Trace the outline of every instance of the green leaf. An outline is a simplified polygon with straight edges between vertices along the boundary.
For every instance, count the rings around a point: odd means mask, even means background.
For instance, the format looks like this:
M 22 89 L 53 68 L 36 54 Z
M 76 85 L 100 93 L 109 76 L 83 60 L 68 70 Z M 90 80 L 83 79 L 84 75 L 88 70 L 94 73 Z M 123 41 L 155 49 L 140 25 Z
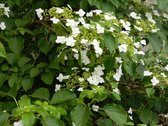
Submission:
M 110 52 L 111 53 L 116 49 L 117 43 L 115 39 L 112 35 L 111 33 L 107 33 L 105 34 L 104 35 L 104 42 L 106 46 Z
M 120 95 L 118 93 L 114 92 L 112 92 L 112 96 L 113 95 L 115 99 L 120 101 L 121 99 Z
M 31 20 L 23 19 L 15 19 L 15 23 L 17 27 L 22 27 L 29 23 L 30 21 Z
M 120 5 L 119 0 L 110 0 L 110 1 L 117 9 Z
M 0 88 L 6 80 L 6 77 L 7 75 L 1 72 L 0 73 Z
M 38 40 L 38 45 L 40 49 L 40 51 L 47 55 L 51 48 L 51 45 L 48 43 L 50 42 L 48 42 L 43 38 L 42 38 Z
M 8 80 L 8 84 L 11 88 L 12 87 L 18 82 L 18 75 L 15 73 L 14 73 L 10 75 Z
M 21 120 L 22 119 L 24 125 L 27 126 L 34 126 L 35 120 L 35 115 L 34 114 L 30 112 L 25 112 L 27 113 L 23 113 L 21 116 Z
M 146 88 L 146 92 L 148 97 L 149 97 L 155 93 L 155 89 L 151 88 Z
M 103 107 L 103 108 L 105 112 L 110 118 L 111 119 L 117 124 L 120 126 L 124 126 L 125 123 L 127 123 L 127 111 L 126 113 L 122 106 L 115 104 L 108 104 Z
M 0 125 L 3 126 L 4 122 L 10 117 L 10 114 L 6 112 L 0 112 Z
M 50 116 L 47 116 L 45 120 L 43 120 L 43 125 L 46 126 L 64 126 L 64 123 L 60 120 Z
M 16 53 L 20 53 L 24 47 L 24 39 L 20 37 L 10 37 L 12 38 L 8 38 L 7 40 L 10 50 Z
M 5 49 L 2 43 L 0 41 L 0 57 L 6 58 L 7 57 Z
M 168 6 L 168 1 L 166 0 L 157 0 L 157 4 L 159 8 L 163 10 L 164 9 Z
M 47 73 L 43 73 L 41 76 L 41 80 L 46 84 L 51 85 L 54 79 L 54 75 L 50 72 L 45 72 Z
M 84 0 L 80 0 L 80 8 L 84 9 L 88 9 L 87 8 L 89 5 L 88 1 Z
M 149 41 L 155 52 L 160 52 L 161 48 L 163 44 L 161 43 L 163 43 L 161 39 L 155 34 L 150 34 L 152 35 L 148 35 L 148 37 Z
M 98 119 L 96 122 L 97 125 L 100 126 L 113 126 L 113 122 L 109 119 Z
M 67 89 L 63 89 L 59 90 L 55 93 L 54 94 L 51 100 L 51 104 L 56 104 L 68 101 L 76 98 L 75 92 L 74 94 L 72 91 L 71 91 Z
M 31 59 L 27 57 L 21 57 L 18 61 L 18 66 L 22 68 L 25 64 L 29 62 Z
M 89 126 L 87 125 L 89 118 L 89 110 L 87 106 L 82 105 L 78 105 L 71 111 L 71 115 L 72 121 L 76 126 Z
M 24 95 L 20 98 L 19 102 L 18 102 L 20 107 L 23 108 L 26 106 L 30 106 L 31 104 L 31 102 L 28 96 Z
M 26 91 L 32 88 L 33 82 L 34 82 L 32 78 L 28 77 L 26 77 L 22 79 L 22 83 L 21 83 L 24 90 Z
M 37 68 L 35 67 L 31 69 L 30 72 L 30 77 L 33 78 L 37 76 L 40 72 L 41 71 Z
M 46 88 L 40 88 L 38 89 L 30 96 L 34 97 L 46 100 L 48 101 L 50 97 L 50 94 L 48 89 Z
M 152 121 L 152 111 L 149 109 L 143 109 L 140 114 L 139 117 L 139 118 L 143 123 L 148 124 Z

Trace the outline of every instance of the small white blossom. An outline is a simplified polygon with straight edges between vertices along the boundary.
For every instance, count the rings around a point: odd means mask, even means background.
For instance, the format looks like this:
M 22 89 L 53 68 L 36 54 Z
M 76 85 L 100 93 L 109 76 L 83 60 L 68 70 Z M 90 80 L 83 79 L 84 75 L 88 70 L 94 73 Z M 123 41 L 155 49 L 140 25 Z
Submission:
M 121 57 L 115 57 L 116 62 L 118 63 L 122 63 L 123 62 Z
M 58 77 L 56 79 L 60 81 L 58 82 L 62 82 L 64 79 L 68 79 L 69 77 L 69 75 L 64 76 L 61 72 Z
M 158 16 L 159 18 L 160 15 L 157 10 L 153 10 L 154 15 Z
M 125 44 L 120 44 L 122 45 L 118 46 L 119 52 L 123 52 L 126 53 L 127 51 L 127 46 L 129 45 Z
M 99 44 L 101 43 L 95 39 L 94 38 L 93 42 L 90 43 L 94 46 L 95 52 L 97 54 L 99 55 L 97 56 L 102 55 L 103 51 L 100 47 Z
M 99 34 L 100 33 L 104 33 L 105 28 L 98 24 L 96 24 L 97 33 Z
M 40 20 L 44 19 L 43 18 L 42 14 L 44 11 L 44 10 L 40 8 L 35 10 L 37 15 Z
M 80 35 L 80 31 L 78 27 L 73 27 L 72 29 L 72 33 L 73 37 L 76 37 L 79 33 Z
M 131 114 L 132 114 L 132 108 L 129 108 L 128 113 Z
M 17 122 L 14 122 L 14 126 L 24 126 L 23 121 L 21 120 Z
M 70 26 L 71 28 L 76 27 L 78 26 L 79 22 L 74 21 L 76 20 L 71 19 L 67 19 L 66 21 L 66 23 L 67 21 L 66 26 Z
M 60 14 L 64 12 L 64 10 L 60 8 L 56 8 L 56 13 Z
M 164 13 L 163 12 L 163 17 L 167 19 L 168 19 L 168 14 Z
M 166 65 L 165 68 L 166 71 L 168 71 L 168 65 Z
M 89 70 L 89 68 L 83 67 L 82 70 L 84 70 L 88 72 Z
M 93 11 L 86 13 L 86 16 L 89 17 L 93 17 Z
M 71 50 L 76 53 L 78 53 L 78 50 L 74 48 Z
M 90 62 L 90 60 L 87 55 L 87 50 L 83 50 L 82 52 L 81 50 L 81 58 L 82 62 L 84 65 L 88 65 Z
M 81 43 L 84 44 L 88 43 L 88 40 L 87 39 L 83 39 L 82 38 Z
M 166 73 L 161 73 L 161 76 L 166 77 L 168 77 L 164 74 Z
M 56 84 L 55 87 L 55 91 L 56 93 L 59 89 L 60 91 L 61 85 L 60 84 Z
M 143 75 L 146 76 L 151 76 L 153 73 L 147 70 L 148 71 L 144 71 Z
M 111 32 L 114 32 L 115 29 L 112 27 L 111 26 L 109 31 Z
M 153 86 L 157 85 L 160 81 L 155 77 L 154 76 L 151 80 Z
M 99 108 L 99 106 L 97 105 L 92 105 L 93 111 L 98 112 Z
M 75 44 L 76 40 L 71 36 L 69 36 L 66 41 L 66 45 L 69 46 L 73 47 Z
M 100 83 L 104 83 L 105 82 L 103 78 L 97 75 L 94 75 L 90 76 L 87 80 L 90 84 L 97 85 Z
M 64 44 L 67 40 L 65 37 L 66 36 L 57 36 L 57 38 L 55 42 L 58 43 Z
M 76 90 L 81 92 L 84 91 L 82 87 L 81 87 Z
M 143 29 L 140 27 L 134 25 L 134 26 L 138 31 L 142 31 Z
M 5 30 L 6 28 L 6 26 L 4 22 L 1 22 L 0 24 L 0 28 L 1 30 Z
M 57 24 L 60 20 L 54 17 L 49 19 L 55 24 Z
M 134 46 L 137 48 L 140 48 L 141 45 L 140 42 L 136 42 L 135 44 L 134 42 Z
M 121 69 L 122 65 L 120 65 L 118 69 L 117 68 L 115 75 L 114 73 L 113 77 L 116 81 L 120 81 L 121 76 L 123 75 L 122 72 L 122 67 Z
M 85 11 L 82 10 L 84 9 L 81 9 L 75 13 L 77 14 L 81 17 L 83 17 L 85 15 Z
M 138 17 L 137 13 L 133 12 L 131 12 L 130 14 L 130 18 L 131 17 L 135 19 L 141 19 L 140 14 Z
M 113 93 L 114 92 L 118 94 L 120 94 L 120 90 L 118 88 L 114 88 L 116 89 L 113 89 Z
M 81 82 L 85 81 L 84 80 L 84 78 L 81 78 L 81 77 L 77 79 Z
M 141 40 L 140 43 L 145 46 L 146 44 L 146 40 Z
M 83 25 L 87 24 L 86 23 L 83 17 L 81 17 L 77 20 Z
M 145 55 L 146 54 L 142 51 L 138 51 L 137 54 L 141 55 Z
M 93 10 L 94 14 L 95 12 L 97 16 L 98 15 L 102 13 L 104 11 L 100 10 Z

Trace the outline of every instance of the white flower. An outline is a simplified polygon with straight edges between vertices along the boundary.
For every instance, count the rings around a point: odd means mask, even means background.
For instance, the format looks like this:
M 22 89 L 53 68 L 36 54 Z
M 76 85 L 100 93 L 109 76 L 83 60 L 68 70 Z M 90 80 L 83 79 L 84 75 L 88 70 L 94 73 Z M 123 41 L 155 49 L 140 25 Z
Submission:
M 164 77 L 168 77 L 164 74 L 166 73 L 161 73 L 161 75 Z
M 158 16 L 159 18 L 160 15 L 157 10 L 153 10 L 154 15 Z
M 84 65 L 88 65 L 90 62 L 90 60 L 87 55 L 87 50 L 82 50 L 81 53 L 81 58 L 82 62 Z
M 56 13 L 60 14 L 64 12 L 64 10 L 60 8 L 56 8 Z
M 129 108 L 128 113 L 131 114 L 132 114 L 132 108 Z
M 148 19 L 152 19 L 152 14 L 148 12 L 147 11 L 145 15 Z
M 89 68 L 83 67 L 82 70 L 84 70 L 88 72 L 89 70 Z
M 40 8 L 35 10 L 37 15 L 40 20 L 44 19 L 43 18 L 42 14 L 44 11 L 44 10 Z
M 67 19 L 66 21 L 66 23 L 67 21 L 66 26 L 70 26 L 71 28 L 76 27 L 78 26 L 79 22 L 74 21 L 76 20 L 71 19 Z
M 81 43 L 84 44 L 88 43 L 88 40 L 87 39 L 83 39 L 82 38 Z
M 138 31 L 142 31 L 143 29 L 140 27 L 134 25 L 134 26 Z
M 77 79 L 81 82 L 85 81 L 84 80 L 84 78 L 81 78 L 81 77 Z
M 130 15 L 132 18 L 137 19 L 141 19 L 141 17 L 136 14 L 138 13 L 132 12 L 131 11 Z
M 85 25 L 86 23 L 83 17 L 81 17 L 77 20 L 82 24 Z
M 141 55 L 145 55 L 146 54 L 142 51 L 138 51 L 137 54 Z
M 5 30 L 6 28 L 6 26 L 4 22 L 1 22 L 0 24 L 0 28 L 1 30 Z
M 110 27 L 110 30 L 108 31 L 112 32 L 116 29 L 112 28 L 114 27 Z
M 100 83 L 104 83 L 105 82 L 103 78 L 97 75 L 94 75 L 90 76 L 87 80 L 90 84 L 97 85 Z
M 5 14 L 8 18 L 9 17 L 9 13 L 10 11 L 9 7 L 5 7 L 4 10 L 4 16 Z
M 113 89 L 113 93 L 114 92 L 118 94 L 120 94 L 120 92 L 118 88 L 114 88 L 116 89 Z
M 100 33 L 104 33 L 105 28 L 101 26 L 98 24 L 96 24 L 97 33 L 99 34 Z
M 57 38 L 55 42 L 58 43 L 64 44 L 67 40 L 65 37 L 66 36 L 57 36 Z
M 82 92 L 83 90 L 83 88 L 81 87 L 76 90 Z
M 146 76 L 151 76 L 153 73 L 147 70 L 148 71 L 144 71 L 143 75 Z
M 104 11 L 100 10 L 93 10 L 94 14 L 95 12 L 97 16 L 98 15 L 102 13 Z
M 166 65 L 165 68 L 166 71 L 168 71 L 168 65 Z
M 14 126 L 24 126 L 23 121 L 21 120 L 17 122 L 14 122 Z
M 122 68 L 121 70 L 122 65 L 120 65 L 118 69 L 117 68 L 115 75 L 114 73 L 113 77 L 116 81 L 120 81 L 120 79 L 123 74 L 122 73 Z
M 55 87 L 55 91 L 56 93 L 59 89 L 60 91 L 61 85 L 60 84 L 56 84 Z
M 78 53 L 78 50 L 74 48 L 71 50 L 76 53 Z
M 81 9 L 75 13 L 77 14 L 81 17 L 83 17 L 85 15 L 85 11 L 82 10 L 84 9 Z
M 168 19 L 168 14 L 164 13 L 163 12 L 163 17 L 167 19 Z
M 129 35 L 128 31 L 121 31 L 122 35 L 123 34 Z
M 123 62 L 121 57 L 115 57 L 116 62 L 118 63 L 122 63 Z
M 93 17 L 93 11 L 86 13 L 86 16 L 89 17 Z
M 146 40 L 142 40 L 139 42 L 143 45 L 146 45 Z
M 55 24 L 57 24 L 60 20 L 54 17 L 49 19 Z
M 157 85 L 160 81 L 155 77 L 154 76 L 151 80 L 153 86 Z
M 92 105 L 93 111 L 98 112 L 99 108 L 99 106 L 97 105 Z
M 64 79 L 68 79 L 69 77 L 69 75 L 64 76 L 61 72 L 58 77 L 56 79 L 60 81 L 58 82 L 62 82 Z
M 122 24 L 125 29 L 125 30 L 130 31 L 131 30 L 130 26 L 130 22 L 126 21 L 126 23 L 124 20 L 120 19 L 120 23 Z
M 140 42 L 136 42 L 135 44 L 134 42 L 134 46 L 137 48 L 140 48 L 141 45 Z
M 72 29 L 72 33 L 73 37 L 76 37 L 79 33 L 80 35 L 80 31 L 78 27 L 73 27 Z
M 122 45 L 118 46 L 119 52 L 125 52 L 126 54 L 127 50 L 127 46 L 129 45 L 125 44 L 120 44 Z
M 94 46 L 95 52 L 97 55 L 97 57 L 101 55 L 102 55 L 103 51 L 100 47 L 99 44 L 101 43 L 95 39 L 94 38 L 93 42 L 90 43 Z
M 69 36 L 66 41 L 66 45 L 69 46 L 73 47 L 75 44 L 76 40 L 71 36 Z

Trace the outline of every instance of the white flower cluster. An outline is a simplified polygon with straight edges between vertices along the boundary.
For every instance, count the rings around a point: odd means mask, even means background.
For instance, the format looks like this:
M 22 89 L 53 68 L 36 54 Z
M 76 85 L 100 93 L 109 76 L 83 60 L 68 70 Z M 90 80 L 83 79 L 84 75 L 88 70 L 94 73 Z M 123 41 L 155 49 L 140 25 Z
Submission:
M 118 46 L 119 52 L 123 52 L 126 53 L 127 51 L 127 49 L 128 45 L 126 44 L 122 44 Z
M 135 19 L 141 19 L 140 15 L 136 14 L 138 13 L 132 12 L 130 13 L 130 17 L 131 17 Z
M 159 84 L 160 81 L 154 76 L 153 77 L 151 80 L 153 86 L 157 86 L 155 85 Z M 146 76 L 151 76 L 153 73 L 147 70 L 148 71 L 144 71 L 143 75 Z
M 41 8 L 39 8 L 35 10 L 37 15 L 40 20 L 44 19 L 43 18 L 43 15 L 41 14 L 45 11 Z
M 139 50 L 141 51 L 137 50 L 141 48 L 139 47 L 143 48 L 141 47 L 146 45 L 146 40 L 142 40 L 139 42 L 134 43 L 135 48 L 134 49 L 134 54 L 143 55 L 145 55 L 145 52 L 141 50 Z
M 153 18 L 151 13 L 147 12 L 146 12 L 145 16 L 147 17 L 148 21 L 154 24 L 157 22 L 153 19 Z
M 57 38 L 55 42 L 58 43 L 62 44 L 66 44 L 66 45 L 71 47 L 75 46 L 76 39 L 75 41 L 74 37 L 70 36 L 66 38 L 65 36 L 57 36 Z
M 121 25 L 122 24 L 126 31 L 130 31 L 131 29 L 130 24 L 131 26 L 130 22 L 122 20 L 121 18 L 120 21 Z
M 133 120 L 132 113 L 132 108 L 129 108 L 128 112 L 129 116 L 130 119 Z
M 9 17 L 9 13 L 10 11 L 9 7 L 5 7 L 5 4 L 0 4 L 0 8 L 4 9 L 4 16 L 5 14 L 8 18 Z
M 1 22 L 0 24 L 0 28 L 1 30 L 5 30 L 6 28 L 6 26 L 4 22 Z
M 102 56 L 103 50 L 101 47 L 100 49 L 100 42 L 95 39 L 91 42 L 91 46 L 92 44 L 95 50 L 96 55 L 98 58 L 101 54 Z
M 92 74 L 87 80 L 90 84 L 97 85 L 100 83 L 104 83 L 105 82 L 103 78 L 103 77 L 100 76 L 104 75 L 103 69 L 104 70 L 105 69 L 104 66 L 98 65 L 98 66 L 94 68 L 94 72 L 92 72 Z

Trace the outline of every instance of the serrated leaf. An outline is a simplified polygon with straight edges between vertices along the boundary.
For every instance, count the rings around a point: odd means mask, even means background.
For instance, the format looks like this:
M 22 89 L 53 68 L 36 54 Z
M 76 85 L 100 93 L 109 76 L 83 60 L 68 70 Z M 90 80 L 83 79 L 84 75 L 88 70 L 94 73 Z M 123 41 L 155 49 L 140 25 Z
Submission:
M 46 100 L 48 101 L 50 97 L 50 94 L 48 89 L 46 88 L 40 88 L 38 89 L 30 96 L 34 97 Z
M 34 114 L 30 112 L 25 112 L 27 113 L 23 113 L 21 116 L 21 120 L 22 119 L 24 125 L 27 126 L 34 126 L 35 120 L 35 115 Z
M 54 75 L 50 72 L 45 72 L 47 73 L 43 73 L 41 76 L 41 80 L 46 84 L 51 85 L 54 79 Z
M 41 71 L 37 68 L 35 67 L 31 69 L 30 72 L 30 77 L 33 78 L 37 76 L 38 76 L 38 75 L 40 72 Z
M 71 111 L 71 115 L 72 121 L 76 126 L 87 126 L 88 121 L 89 117 L 89 110 L 87 106 L 82 105 L 78 105 Z
M 104 42 L 106 46 L 110 52 L 111 53 L 116 49 L 117 43 L 115 39 L 112 35 L 111 33 L 107 33 L 105 34 L 104 35 Z
M 6 58 L 7 57 L 5 49 L 2 43 L 0 41 L 0 57 Z
M 108 104 L 103 107 L 103 108 L 105 112 L 110 118 L 111 119 L 117 124 L 120 126 L 124 126 L 125 123 L 127 123 L 127 111 L 126 113 L 122 106 L 115 104 Z
M 74 94 L 72 91 L 71 91 L 67 89 L 63 89 L 59 90 L 55 93 L 54 94 L 51 100 L 51 104 L 56 104 L 68 101 L 76 98 L 75 92 Z

